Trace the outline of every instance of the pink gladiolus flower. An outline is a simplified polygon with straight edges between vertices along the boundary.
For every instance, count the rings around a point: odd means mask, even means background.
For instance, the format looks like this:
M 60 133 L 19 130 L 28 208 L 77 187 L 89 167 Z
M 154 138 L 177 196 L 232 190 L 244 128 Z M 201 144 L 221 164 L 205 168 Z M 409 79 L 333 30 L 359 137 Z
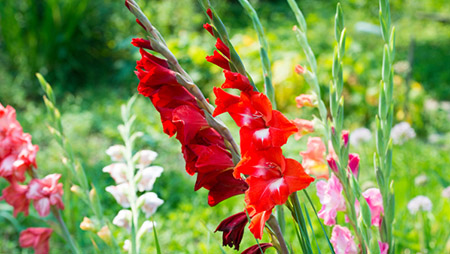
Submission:
M 130 206 L 129 199 L 128 201 L 129 183 L 127 182 L 114 186 L 108 186 L 104 189 L 108 192 L 112 195 L 113 195 L 117 202 L 118 203 L 123 207 L 125 208 L 129 208 Z
M 120 184 L 126 182 L 127 180 L 127 174 L 126 176 L 127 169 L 127 165 L 124 163 L 114 163 L 104 167 L 102 171 L 106 173 L 109 173 L 114 180 L 115 180 L 116 184 Z
M 19 212 L 24 212 L 24 215 L 27 216 L 29 212 L 28 210 L 29 206 L 29 199 L 26 198 L 26 194 L 28 191 L 28 186 L 26 185 L 21 185 L 14 181 L 12 182 L 11 182 L 9 187 L 5 188 L 2 192 L 3 195 L 0 198 L 0 200 L 4 200 L 10 205 L 14 208 L 14 216 L 16 217 Z
M 316 183 L 317 193 L 318 196 L 322 205 L 322 207 L 318 214 L 320 218 L 324 219 L 324 224 L 329 225 L 333 225 L 337 222 L 335 219 L 338 211 L 345 211 L 346 207 L 345 204 L 345 200 L 343 196 L 342 197 L 342 192 L 343 188 L 338 178 L 333 174 L 328 181 L 321 180 Z
M 363 196 L 366 200 L 369 206 L 371 213 L 371 224 L 375 226 L 380 226 L 381 224 L 381 214 L 384 213 L 383 203 L 382 196 L 379 189 L 375 188 L 370 188 L 362 193 Z
M 307 120 L 303 119 L 297 119 L 299 118 L 295 119 L 294 118 L 293 122 L 296 126 L 298 130 L 297 134 L 296 132 L 294 137 L 297 141 L 298 140 L 303 136 L 314 131 L 314 125 L 312 121 Z
M 300 152 L 300 154 L 303 158 L 302 164 L 304 168 L 306 173 L 313 175 L 319 178 L 323 178 L 328 179 L 328 169 L 324 157 L 325 152 L 326 148 L 322 140 L 318 137 L 309 137 L 307 145 L 307 151 L 303 152 Z
M 353 239 L 353 237 L 349 229 L 348 228 L 337 225 L 333 228 L 332 235 L 330 241 L 332 244 L 336 254 L 357 254 L 358 252 L 357 247 Z
M 64 205 L 62 200 L 63 188 L 62 183 L 57 183 L 61 176 L 60 174 L 51 174 L 42 179 L 34 179 L 30 181 L 28 191 L 26 195 L 27 198 L 34 200 L 33 204 L 38 213 L 42 217 L 47 216 L 50 212 L 50 206 L 53 205 L 57 206 L 60 210 L 64 209 Z
M 378 241 L 379 246 L 380 250 L 380 254 L 388 254 L 389 247 L 388 243 L 383 243 L 385 242 Z
M 305 94 L 301 94 L 295 98 L 297 105 L 298 108 L 304 107 L 304 106 L 308 107 L 312 107 L 314 106 L 313 101 L 315 97 L 312 95 Z
M 35 250 L 35 254 L 47 254 L 49 251 L 49 239 L 52 233 L 52 229 L 48 228 L 28 228 L 20 233 L 19 243 L 22 248 L 27 248 L 31 247 Z

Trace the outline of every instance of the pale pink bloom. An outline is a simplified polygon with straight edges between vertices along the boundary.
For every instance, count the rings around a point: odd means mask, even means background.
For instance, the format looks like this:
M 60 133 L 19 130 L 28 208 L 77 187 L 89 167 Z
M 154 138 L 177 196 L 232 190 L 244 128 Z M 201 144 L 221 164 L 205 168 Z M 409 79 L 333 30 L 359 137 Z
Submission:
M 302 166 L 304 167 L 306 173 L 311 174 L 318 177 L 328 178 L 328 169 L 324 157 L 325 152 L 326 148 L 322 140 L 318 137 L 309 137 L 307 144 L 307 151 L 303 152 L 300 152 L 300 154 L 303 158 L 302 162 Z
M 138 198 L 137 203 L 142 206 L 141 207 L 142 211 L 145 213 L 147 218 L 154 214 L 159 206 L 163 204 L 164 202 L 162 199 L 158 198 L 157 194 L 152 192 L 147 192 L 142 195 Z
M 114 180 L 115 180 L 116 184 L 119 184 L 127 181 L 127 165 L 124 163 L 114 163 L 104 167 L 102 171 L 106 173 L 109 173 Z
M 379 246 L 380 250 L 380 254 L 388 254 L 389 247 L 388 243 L 383 243 L 385 242 L 378 241 Z
M 298 140 L 303 136 L 314 131 L 314 126 L 313 122 L 308 120 L 296 118 L 296 119 L 293 120 L 293 122 L 296 126 L 298 130 L 297 134 L 296 132 L 294 137 L 297 141 Z
M 315 96 L 314 95 L 302 94 L 295 98 L 297 105 L 298 109 L 299 108 L 306 106 L 308 107 L 312 107 L 314 106 L 314 102 Z
M 371 214 L 371 224 L 375 226 L 380 226 L 381 224 L 381 216 L 384 212 L 382 195 L 381 194 L 379 189 L 377 188 L 370 188 L 363 192 L 362 194 L 369 206 Z
M 47 254 L 49 251 L 49 240 L 52 233 L 52 229 L 48 228 L 28 228 L 20 233 L 19 242 L 21 247 L 23 248 L 27 248 L 31 247 L 33 248 L 35 252 L 33 253 L 38 254 Z
M 338 178 L 333 174 L 328 181 L 321 180 L 316 183 L 317 192 L 317 196 L 319 197 L 322 207 L 318 214 L 320 218 L 324 219 L 324 224 L 329 225 L 333 225 L 336 223 L 336 219 L 337 211 L 345 211 L 346 207 L 345 204 L 345 200 L 342 194 L 343 188 Z
M 138 231 L 138 237 L 142 236 L 143 234 L 148 233 L 152 231 L 154 226 L 156 226 L 156 223 L 151 221 L 146 220 L 141 226 Z
M 151 164 L 156 158 L 158 154 L 155 152 L 151 150 L 142 150 L 138 152 L 137 152 L 135 156 L 137 159 L 137 166 L 138 168 L 142 168 L 147 166 Z
M 112 145 L 114 146 L 110 146 L 106 151 L 106 154 L 110 156 L 112 161 L 116 161 L 119 162 L 124 160 L 124 156 L 126 149 L 123 145 Z
M 445 198 L 450 199 L 450 186 L 446 187 L 446 188 L 442 190 L 441 195 L 441 196 Z
M 115 217 L 112 222 L 113 224 L 120 227 L 125 228 L 128 230 L 132 229 L 131 228 L 131 226 L 132 212 L 129 210 L 123 209 L 118 212 L 118 213 Z
M 125 182 L 116 186 L 108 186 L 104 189 L 108 192 L 113 195 L 116 200 L 121 206 L 125 208 L 129 208 L 130 206 L 130 204 L 128 198 L 129 187 L 129 183 Z
M 431 211 L 432 207 L 432 203 L 431 201 L 428 197 L 421 195 L 419 195 L 412 199 L 407 205 L 407 207 L 411 214 L 415 214 L 419 211 Z
M 147 191 L 152 190 L 153 186 L 155 182 L 156 178 L 160 177 L 162 172 L 163 172 L 163 168 L 159 166 L 150 166 L 152 167 L 147 167 L 140 170 L 139 170 L 138 174 L 140 178 L 139 182 L 137 183 L 137 187 L 139 191 Z
M 2 195 L 0 198 L 0 200 L 4 200 L 10 205 L 14 208 L 14 216 L 16 217 L 19 212 L 23 212 L 25 216 L 27 216 L 29 212 L 28 207 L 29 209 L 29 199 L 25 196 L 28 191 L 28 186 L 26 185 L 21 185 L 14 181 L 9 184 L 11 185 L 4 189 L 3 188 Z
M 124 242 L 123 247 L 124 251 L 128 252 L 131 248 L 131 241 L 128 239 L 127 238 Z
M 38 213 L 42 217 L 47 216 L 50 212 L 50 206 L 54 205 L 60 209 L 64 209 L 64 205 L 62 200 L 63 190 L 63 184 L 58 182 L 61 176 L 60 174 L 51 174 L 41 179 L 34 179 L 30 181 L 28 191 L 26 195 L 27 198 L 34 200 L 33 204 Z
M 357 247 L 354 241 L 354 238 L 348 228 L 337 225 L 333 228 L 332 235 L 330 241 L 332 243 L 334 250 L 336 254 L 357 254 L 358 252 Z

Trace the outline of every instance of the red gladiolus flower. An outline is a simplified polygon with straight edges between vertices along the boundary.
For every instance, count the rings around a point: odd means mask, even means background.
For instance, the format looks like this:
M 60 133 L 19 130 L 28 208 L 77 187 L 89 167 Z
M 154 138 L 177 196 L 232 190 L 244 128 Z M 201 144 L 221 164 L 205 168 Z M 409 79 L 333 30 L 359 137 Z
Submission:
M 140 38 L 133 38 L 131 43 L 136 47 L 143 48 L 151 50 L 153 50 L 153 47 L 151 46 L 151 42 L 148 40 Z
M 48 228 L 28 228 L 20 233 L 19 243 L 22 248 L 27 248 L 31 247 L 35 250 L 35 254 L 47 254 L 49 251 L 49 239 L 52 233 L 52 229 Z
M 252 246 L 243 251 L 241 254 L 260 254 L 262 249 L 263 254 L 264 252 L 265 254 L 266 249 L 271 247 L 274 246 L 270 243 L 262 243 L 258 245 L 258 244 Z
M 3 188 L 2 194 L 3 194 L 0 198 L 0 200 L 4 200 L 10 205 L 14 208 L 14 217 L 16 217 L 18 213 L 23 212 L 25 216 L 28 216 L 29 210 L 28 211 L 29 205 L 29 199 L 25 196 L 28 191 L 28 186 L 26 185 L 21 185 L 14 181 L 12 181 L 8 187 L 4 189 Z
M 226 70 L 232 71 L 231 70 L 229 65 L 229 61 L 216 50 L 214 50 L 214 52 L 212 56 L 206 56 L 206 60 Z
M 28 191 L 26 195 L 27 198 L 34 200 L 33 204 L 38 213 L 42 217 L 47 216 L 50 212 L 50 206 L 53 205 L 57 206 L 60 210 L 64 209 L 64 205 L 62 200 L 63 188 L 62 183 L 57 183 L 61 176 L 60 174 L 51 174 L 42 179 L 34 179 L 30 181 Z
M 245 212 L 241 212 L 227 218 L 220 223 L 215 232 L 219 231 L 223 231 L 223 246 L 229 245 L 229 247 L 233 247 L 237 250 L 239 250 L 239 246 L 242 240 L 245 226 L 248 222 L 247 214 Z
M 222 42 L 220 38 L 217 38 L 217 41 L 215 47 L 225 56 L 229 59 L 231 58 L 230 55 L 230 51 L 228 47 L 229 46 L 227 46 Z

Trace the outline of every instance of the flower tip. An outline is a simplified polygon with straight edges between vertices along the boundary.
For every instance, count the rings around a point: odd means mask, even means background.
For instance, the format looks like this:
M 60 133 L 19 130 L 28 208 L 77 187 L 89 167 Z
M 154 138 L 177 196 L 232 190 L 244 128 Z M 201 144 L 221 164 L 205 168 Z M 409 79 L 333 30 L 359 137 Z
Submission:
M 213 19 L 212 12 L 210 8 L 208 8 L 206 12 L 207 12 L 207 15 L 211 18 L 209 19 Z
M 294 31 L 298 30 L 297 29 L 297 26 L 295 24 L 292 29 Z
M 296 73 L 301 75 L 305 73 L 305 70 L 303 66 L 302 68 L 302 66 L 298 64 L 299 65 L 296 65 L 294 70 L 295 70 Z

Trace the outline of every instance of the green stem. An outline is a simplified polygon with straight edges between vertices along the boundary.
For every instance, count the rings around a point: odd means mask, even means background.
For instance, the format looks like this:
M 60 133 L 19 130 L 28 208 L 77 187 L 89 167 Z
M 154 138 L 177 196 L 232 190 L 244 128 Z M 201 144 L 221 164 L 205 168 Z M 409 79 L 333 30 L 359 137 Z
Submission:
M 66 240 L 69 244 L 73 253 L 78 254 L 82 253 L 81 252 L 78 248 L 73 239 L 69 231 L 68 230 L 66 225 L 62 217 L 59 209 L 53 206 L 51 207 L 51 211 L 54 216 L 57 220 L 60 227 L 66 239 Z

